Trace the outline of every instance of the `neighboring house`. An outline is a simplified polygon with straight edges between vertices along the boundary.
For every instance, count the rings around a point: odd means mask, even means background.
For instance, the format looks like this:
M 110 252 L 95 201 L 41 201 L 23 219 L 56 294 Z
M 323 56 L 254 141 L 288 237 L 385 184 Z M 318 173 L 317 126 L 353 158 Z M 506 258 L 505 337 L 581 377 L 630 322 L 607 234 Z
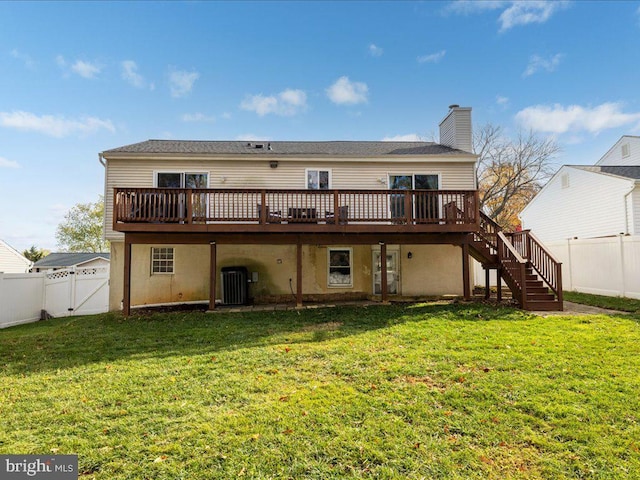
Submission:
M 131 306 L 207 301 L 212 310 L 217 303 L 280 302 L 375 298 L 381 299 L 453 295 L 471 297 L 469 255 L 479 258 L 487 268 L 501 268 L 524 308 L 537 299 L 539 308 L 561 308 L 561 298 L 552 293 L 542 297 L 527 296 L 523 261 L 512 246 L 497 254 L 507 240 L 493 223 L 480 213 L 475 173 L 477 158 L 472 152 L 471 109 L 452 105 L 440 126 L 440 142 L 382 142 L 348 141 L 326 142 L 184 141 L 152 140 L 104 151 L 99 156 L 105 168 L 105 236 L 111 243 L 110 310 L 122 308 L 127 316 Z
M 640 235 L 640 138 L 624 136 L 595 166 L 564 165 L 522 211 L 520 217 L 524 228 L 534 230 L 537 237 L 544 242 L 558 241 L 573 238 L 591 238 L 618 235 Z M 612 162 L 622 162 L 621 150 L 623 145 L 627 145 L 629 154 L 626 165 L 613 165 Z M 630 158 L 633 151 L 638 151 L 635 157 L 636 165 L 632 165 Z
M 611 149 L 595 164 L 598 166 L 640 166 L 640 137 L 626 135 L 616 142 Z
M 0 239 L 0 273 L 28 273 L 33 263 L 22 255 L 22 254 L 6 243 Z
M 81 268 L 102 267 L 110 265 L 110 253 L 51 253 L 33 264 L 32 272 L 37 272 L 61 269 L 75 267 Z

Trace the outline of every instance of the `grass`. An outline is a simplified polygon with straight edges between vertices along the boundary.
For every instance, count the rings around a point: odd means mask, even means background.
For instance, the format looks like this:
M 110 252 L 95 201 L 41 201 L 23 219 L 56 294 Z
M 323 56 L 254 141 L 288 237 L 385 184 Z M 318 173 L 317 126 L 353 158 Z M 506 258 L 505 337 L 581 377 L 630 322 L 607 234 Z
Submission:
M 590 294 L 575 292 L 564 291 L 563 294 L 565 300 L 572 302 L 579 303 L 604 308 L 635 313 L 640 313 L 640 300 L 623 297 L 615 297 Z
M 50 320 L 0 331 L 0 454 L 78 453 L 82 479 L 345 478 L 640 478 L 640 316 L 535 316 L 518 310 L 471 304 L 433 304 L 357 307 L 262 313 L 164 313 L 123 319 L 118 313 Z

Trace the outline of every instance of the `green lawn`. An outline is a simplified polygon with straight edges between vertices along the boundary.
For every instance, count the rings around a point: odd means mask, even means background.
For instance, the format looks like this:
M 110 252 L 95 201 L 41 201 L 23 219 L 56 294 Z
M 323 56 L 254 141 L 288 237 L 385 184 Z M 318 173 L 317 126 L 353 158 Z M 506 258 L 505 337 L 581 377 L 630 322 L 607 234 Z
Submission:
M 640 315 L 539 317 L 521 311 L 474 304 L 433 304 L 351 307 L 264 313 L 165 313 L 124 319 L 117 314 L 59 319 L 0 330 L 0 454 L 78 453 L 82 479 L 343 478 L 640 478 Z
M 602 308 L 618 310 L 627 312 L 640 313 L 640 300 L 623 297 L 615 297 L 598 295 L 575 292 L 564 291 L 563 294 L 565 300 L 572 302 L 579 303 Z

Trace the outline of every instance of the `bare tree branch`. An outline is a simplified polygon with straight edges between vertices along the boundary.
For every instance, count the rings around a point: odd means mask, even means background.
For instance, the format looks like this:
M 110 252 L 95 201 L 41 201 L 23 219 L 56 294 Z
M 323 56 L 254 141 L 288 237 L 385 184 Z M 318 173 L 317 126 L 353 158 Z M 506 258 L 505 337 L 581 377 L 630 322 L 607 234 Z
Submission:
M 544 183 L 552 174 L 554 170 L 553 159 L 561 150 L 553 139 L 540 138 L 532 132 L 524 133 L 520 131 L 515 139 L 506 138 L 501 127 L 489 123 L 476 130 L 474 137 L 474 148 L 479 157 L 477 173 L 477 181 L 480 194 L 481 208 L 504 228 L 515 229 L 519 223 L 517 216 L 522 209 L 542 187 Z

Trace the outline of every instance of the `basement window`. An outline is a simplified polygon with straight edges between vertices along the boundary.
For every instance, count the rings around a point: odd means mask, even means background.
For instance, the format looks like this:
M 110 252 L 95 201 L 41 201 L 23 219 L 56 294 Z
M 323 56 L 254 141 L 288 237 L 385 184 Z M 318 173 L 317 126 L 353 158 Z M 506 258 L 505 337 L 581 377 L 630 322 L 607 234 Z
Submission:
M 353 287 L 352 276 L 352 248 L 328 248 L 328 287 Z
M 151 275 L 160 274 L 174 274 L 174 247 L 151 247 Z

